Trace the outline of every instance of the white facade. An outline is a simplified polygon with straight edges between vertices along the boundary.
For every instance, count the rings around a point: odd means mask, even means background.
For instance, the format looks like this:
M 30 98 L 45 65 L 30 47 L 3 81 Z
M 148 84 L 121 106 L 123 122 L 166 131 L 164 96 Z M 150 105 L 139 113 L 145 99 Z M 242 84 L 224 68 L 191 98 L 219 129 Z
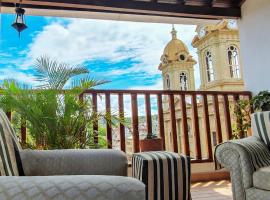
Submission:
M 246 0 L 242 7 L 242 17 L 239 21 L 240 41 L 244 68 L 243 69 L 244 76 L 244 80 L 246 88 L 244 89 L 257 93 L 263 90 L 270 90 L 270 25 L 270 0 Z

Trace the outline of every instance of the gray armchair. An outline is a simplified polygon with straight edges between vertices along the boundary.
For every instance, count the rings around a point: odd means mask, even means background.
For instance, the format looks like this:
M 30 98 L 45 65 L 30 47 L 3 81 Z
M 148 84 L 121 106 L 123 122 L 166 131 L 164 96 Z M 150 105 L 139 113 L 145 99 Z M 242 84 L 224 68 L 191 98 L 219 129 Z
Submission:
M 229 141 L 217 146 L 215 155 L 219 163 L 229 170 L 231 176 L 233 196 L 234 200 L 270 200 L 270 153 L 269 149 L 270 125 L 270 112 L 262 112 L 260 113 L 256 113 L 252 115 L 252 126 L 253 136 L 244 139 Z
M 139 180 L 127 177 L 127 159 L 125 154 L 120 151 L 114 150 L 61 150 L 43 151 L 21 150 L 8 120 L 4 113 L 0 109 L 0 170 L 1 174 L 0 179 L 0 200 L 81 200 L 145 200 L 145 187 Z

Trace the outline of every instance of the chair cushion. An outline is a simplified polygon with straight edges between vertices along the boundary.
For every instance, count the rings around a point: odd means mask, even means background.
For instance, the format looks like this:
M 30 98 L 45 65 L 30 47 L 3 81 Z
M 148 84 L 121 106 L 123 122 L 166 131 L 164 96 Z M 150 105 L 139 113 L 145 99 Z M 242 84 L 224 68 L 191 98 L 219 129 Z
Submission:
M 15 152 L 15 149 L 19 150 L 20 146 L 16 138 L 15 133 L 5 113 L 0 108 L 0 170 L 1 176 L 17 176 L 19 175 Z
M 254 171 L 253 178 L 253 184 L 255 188 L 256 186 L 256 188 L 270 191 L 270 166 L 266 167 L 261 168 L 255 172 Z
M 115 176 L 90 176 L 87 175 L 83 176 L 40 176 L 8 177 L 0 177 L 0 199 L 3 200 L 141 200 L 145 199 L 145 187 L 143 183 L 138 180 L 129 177 Z
M 269 151 L 270 149 L 270 111 L 266 111 L 264 112 L 257 112 L 252 114 L 251 119 L 251 124 L 253 135 L 260 138 L 268 147 Z

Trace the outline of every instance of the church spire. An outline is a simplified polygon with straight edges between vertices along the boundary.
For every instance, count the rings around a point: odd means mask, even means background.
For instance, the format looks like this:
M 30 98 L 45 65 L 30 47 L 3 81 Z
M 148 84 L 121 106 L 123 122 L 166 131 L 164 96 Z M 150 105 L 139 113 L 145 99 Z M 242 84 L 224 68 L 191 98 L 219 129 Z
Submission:
M 177 32 L 174 27 L 174 24 L 172 24 L 172 29 L 171 33 L 172 35 L 172 39 L 177 39 Z

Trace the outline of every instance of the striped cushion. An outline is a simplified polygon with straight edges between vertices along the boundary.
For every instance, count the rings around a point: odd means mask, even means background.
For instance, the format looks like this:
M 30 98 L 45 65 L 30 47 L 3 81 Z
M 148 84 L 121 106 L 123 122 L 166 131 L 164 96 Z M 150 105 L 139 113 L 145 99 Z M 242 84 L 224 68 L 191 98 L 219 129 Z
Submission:
M 144 152 L 142 153 L 133 154 L 132 161 L 132 173 L 134 177 L 142 181 L 146 186 L 146 200 L 190 200 L 190 161 L 189 157 L 184 156 L 169 152 Z
M 270 111 L 266 111 L 268 112 L 257 112 L 252 114 L 251 119 L 251 124 L 254 137 L 255 136 L 259 137 L 268 147 L 270 150 Z
M 18 170 L 16 159 L 15 151 L 15 147 L 18 151 L 21 148 L 18 142 L 15 137 L 15 133 L 11 126 L 11 125 L 5 113 L 0 109 L 0 172 L 2 176 L 17 176 L 19 175 Z

